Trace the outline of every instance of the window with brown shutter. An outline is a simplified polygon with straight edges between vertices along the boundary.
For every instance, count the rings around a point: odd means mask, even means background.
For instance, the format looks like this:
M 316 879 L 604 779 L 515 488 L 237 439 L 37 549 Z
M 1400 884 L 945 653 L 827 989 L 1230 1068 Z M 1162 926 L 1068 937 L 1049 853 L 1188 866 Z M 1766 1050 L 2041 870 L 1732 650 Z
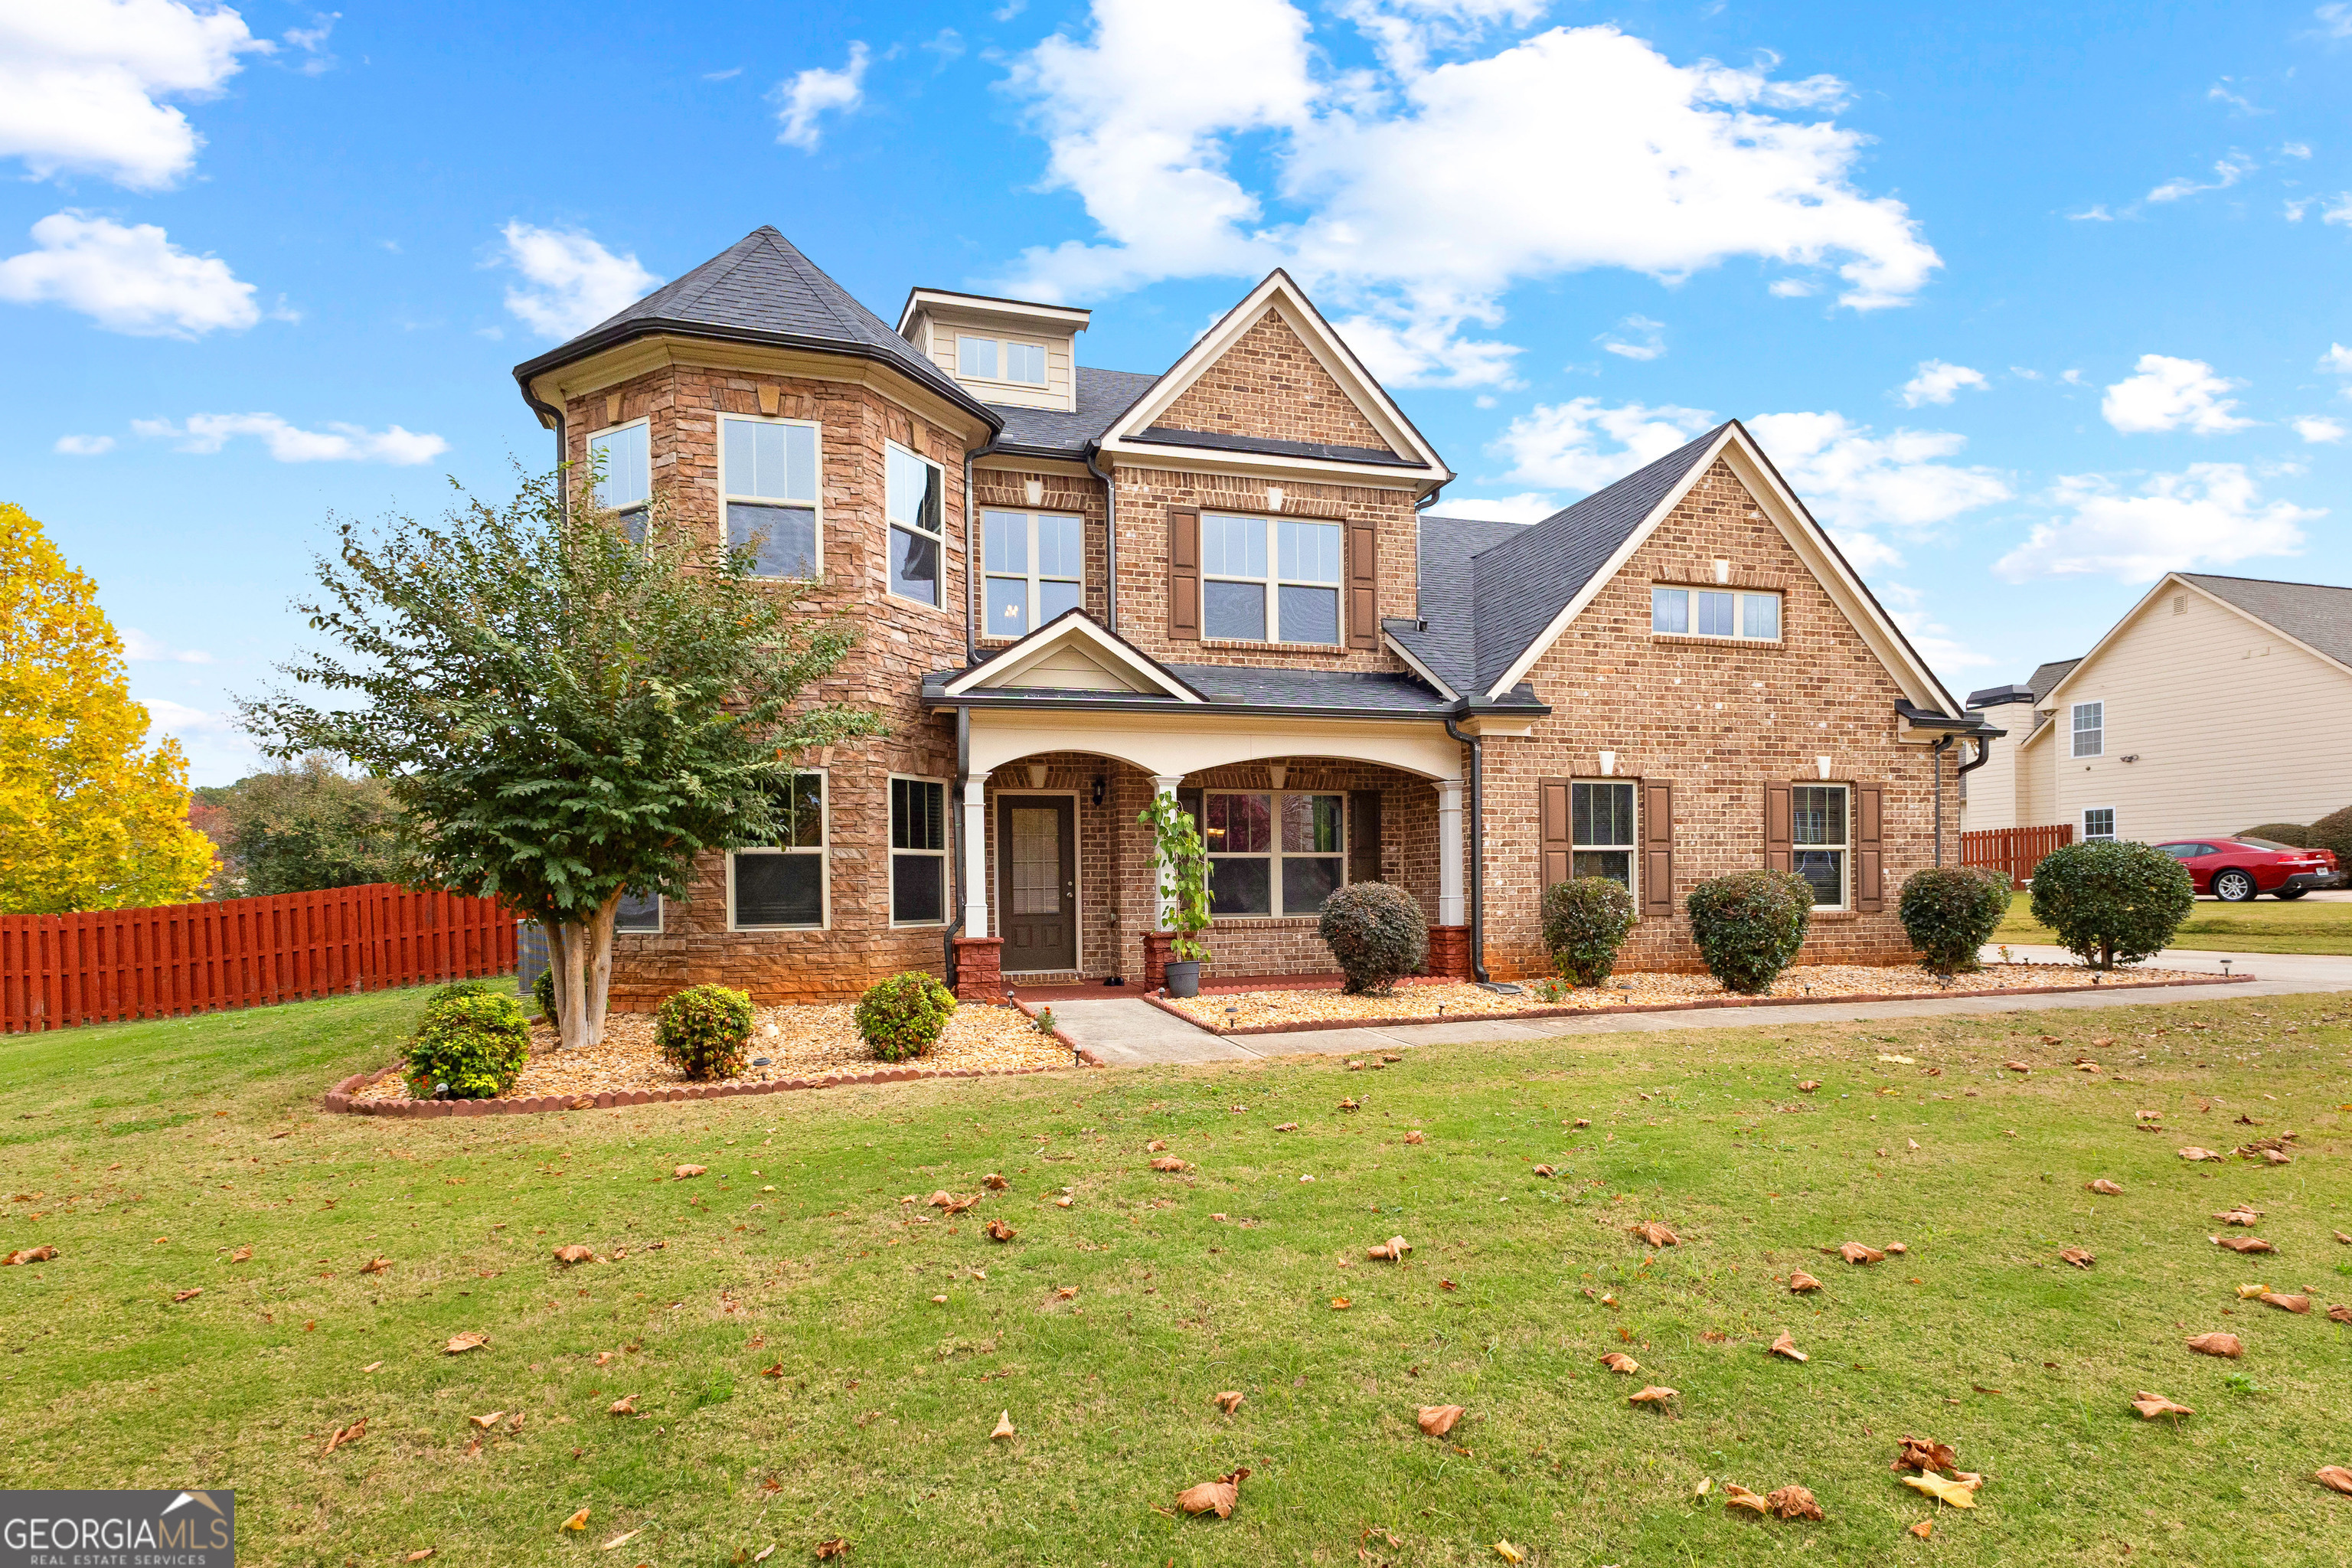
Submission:
M 1380 645 L 1380 625 L 1377 585 L 1377 528 L 1373 523 L 1350 521 L 1347 527 L 1347 645 L 1353 649 L 1377 649 Z
M 1352 883 L 1381 880 L 1381 795 L 1379 791 L 1350 791 L 1348 805 L 1349 860 L 1348 879 Z
M 1853 899 L 1856 910 L 1872 912 L 1883 910 L 1882 854 L 1883 784 L 1858 784 L 1853 786 L 1854 804 L 1853 835 L 1854 859 Z
M 1765 788 L 1765 810 L 1764 857 L 1766 868 L 1786 872 L 1792 870 L 1792 784 L 1781 782 L 1767 782 Z
M 1643 780 L 1642 787 L 1641 832 L 1642 856 L 1642 913 L 1646 917 L 1671 917 L 1675 909 L 1673 865 L 1673 787 L 1670 782 Z
M 1539 890 L 1571 878 L 1572 855 L 1570 779 L 1542 779 L 1538 781 L 1541 847 Z
M 1200 512 L 1197 508 L 1171 508 L 1169 514 L 1169 637 L 1172 640 L 1201 640 Z

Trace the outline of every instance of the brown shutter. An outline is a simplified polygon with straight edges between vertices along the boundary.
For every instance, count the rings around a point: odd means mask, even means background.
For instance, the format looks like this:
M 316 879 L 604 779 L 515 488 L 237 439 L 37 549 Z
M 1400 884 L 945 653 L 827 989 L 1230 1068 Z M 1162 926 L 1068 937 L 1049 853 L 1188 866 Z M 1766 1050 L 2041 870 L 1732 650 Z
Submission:
M 1350 883 L 1378 881 L 1381 878 L 1381 855 L 1382 795 L 1378 790 L 1353 791 L 1349 794 L 1349 849 L 1348 879 Z
M 1561 778 L 1538 780 L 1541 846 L 1539 890 L 1571 878 L 1570 782 Z
M 1789 871 L 1792 869 L 1792 788 L 1791 784 L 1768 781 L 1765 786 L 1765 865 L 1768 869 Z
M 1856 910 L 1873 912 L 1883 910 L 1882 852 L 1883 784 L 1859 784 L 1853 786 L 1854 899 Z
M 1377 650 L 1381 633 L 1377 586 L 1377 527 L 1370 522 L 1351 522 L 1347 525 L 1347 646 L 1352 649 Z
M 1641 857 L 1642 914 L 1648 917 L 1671 917 L 1675 908 L 1673 870 L 1673 787 L 1670 782 L 1646 781 L 1642 781 Z
M 1201 640 L 1200 512 L 1194 508 L 1173 508 L 1170 510 L 1169 551 L 1170 577 L 1169 637 L 1172 640 Z

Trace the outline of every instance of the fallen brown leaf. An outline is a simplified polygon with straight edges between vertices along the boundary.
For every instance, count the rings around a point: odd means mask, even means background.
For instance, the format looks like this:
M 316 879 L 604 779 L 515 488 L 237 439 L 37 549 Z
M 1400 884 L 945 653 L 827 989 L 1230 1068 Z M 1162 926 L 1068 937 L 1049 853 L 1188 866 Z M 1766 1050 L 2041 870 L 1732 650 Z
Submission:
M 982 1231 L 992 1241 L 1001 1243 L 1008 1242 L 1016 1237 L 1017 1231 L 1001 1218 L 990 1220 Z
M 427 1560 L 435 1554 L 436 1549 L 428 1547 L 408 1552 L 403 1561 L 413 1563 Z
M 2217 1246 L 2242 1254 L 2275 1252 L 2275 1247 L 2272 1244 L 2259 1237 L 2225 1237 L 2217 1236 L 2209 1237 Z
M 1164 1151 L 1168 1145 L 1164 1140 L 1153 1139 L 1147 1143 L 1147 1152 L 1157 1152 Z
M 2315 1472 L 2315 1479 L 2331 1489 L 2352 1496 L 2352 1470 L 2339 1466 L 2326 1466 Z
M 1821 1281 L 1801 1270 L 1794 1270 L 1790 1275 L 1787 1283 L 1789 1290 L 1793 1293 L 1806 1293 L 1822 1289 Z
M 1172 1156 L 1163 1156 L 1150 1161 L 1150 1168 L 1156 1172 L 1170 1173 L 1180 1173 L 1191 1169 L 1190 1164 L 1182 1159 Z
M 1411 1245 L 1401 1236 L 1391 1237 L 1386 1243 L 1372 1246 L 1367 1249 L 1367 1260 L 1381 1260 L 1401 1261 L 1406 1253 L 1412 1250 Z
M 2176 1417 L 2195 1413 L 2192 1408 L 2179 1404 L 2159 1394 L 2147 1391 L 2138 1391 L 2132 1401 L 2132 1407 L 2146 1419 L 2153 1420 L 2162 1415 L 2172 1415 Z
M 1423 1131 L 1416 1129 L 1408 1131 L 1404 1135 L 1403 1142 L 1408 1144 L 1423 1144 L 1425 1141 L 1425 1135 Z
M 699 1176 L 706 1173 L 706 1168 L 698 1164 L 680 1164 L 674 1169 L 674 1179 L 687 1179 Z
M 814 1558 L 820 1561 L 839 1559 L 847 1556 L 851 1546 L 845 1538 L 836 1537 L 819 1542 L 814 1549 Z M 769 1552 L 764 1550 L 754 1561 L 765 1558 Z
M 2249 1227 L 2260 1222 L 2263 1214 L 2242 1204 L 2228 1211 L 2214 1214 L 2212 1217 L 2216 1222 Z
M 1465 1407 L 1455 1405 L 1421 1406 L 1417 1414 L 1417 1423 L 1424 1434 L 1433 1436 L 1443 1436 L 1448 1434 L 1466 1412 Z
M 574 1265 L 593 1261 L 594 1258 L 593 1250 L 586 1246 L 574 1244 L 562 1247 L 555 1249 L 553 1255 L 556 1260 L 567 1265 Z
M 495 1411 L 486 1415 L 470 1415 L 467 1418 L 478 1428 L 487 1430 L 503 1418 L 505 1413 L 501 1411 Z
M 1337 1110 L 1352 1112 L 1360 1109 L 1360 1102 L 1353 1098 L 1349 1098 L 1338 1102 Z
M 1777 1354 L 1801 1363 L 1809 1359 L 1806 1353 L 1798 1348 L 1790 1333 L 1784 1330 L 1772 1342 L 1769 1348 L 1769 1353 Z
M 358 1271 L 363 1274 L 373 1274 L 382 1272 L 391 1268 L 393 1261 L 387 1258 L 378 1257 L 362 1265 Z
M 1791 1484 L 1776 1489 L 1766 1497 L 1766 1505 L 1774 1515 L 1784 1520 L 1798 1520 L 1821 1521 L 1825 1516 L 1813 1496 L 1805 1487 Z
M 1677 1396 L 1677 1390 L 1659 1385 L 1648 1385 L 1628 1397 L 1629 1404 L 1661 1405 Z
M 174 1293 L 172 1299 L 174 1303 L 184 1302 L 203 1294 L 203 1290 L 200 1287 L 186 1289 Z
M 1008 1179 L 1002 1174 L 993 1173 L 983 1175 L 982 1185 L 991 1190 L 1004 1191 L 1009 1185 Z
M 1851 1265 L 1864 1266 L 1883 1261 L 1886 1255 L 1884 1251 L 1858 1243 L 1850 1241 L 1840 1245 L 1837 1250 L 1840 1256 Z
M 1229 1518 L 1237 1503 L 1239 1484 L 1251 1474 L 1247 1468 L 1242 1468 L 1213 1481 L 1201 1483 L 1181 1491 L 1175 1499 L 1176 1506 L 1187 1513 L 1195 1515 L 1213 1511 L 1221 1519 Z
M 2095 1263 L 2095 1255 L 2084 1249 L 2077 1247 L 2062 1248 L 2058 1255 L 2064 1261 L 2077 1268 L 2087 1269 Z
M 2004 1066 L 2007 1069 L 2021 1073 L 2028 1073 L 2032 1069 L 2030 1064 L 2015 1060 L 2004 1061 Z
M 1530 1174 L 1540 1177 L 1551 1177 L 1557 1174 L 1555 1169 L 1548 1164 L 1536 1164 L 1530 1168 Z
M 643 1532 L 643 1527 L 616 1536 L 602 1543 L 599 1550 L 610 1552 L 618 1548 Z
M 1234 1414 L 1244 1400 L 1244 1393 L 1236 1391 L 1217 1393 L 1213 1397 L 1213 1402 L 1229 1415 Z
M 1330 1309 L 1336 1310 L 1348 1310 L 1351 1305 L 1350 1300 L 1344 1296 L 1330 1297 Z
M 2187 1146 L 2178 1151 L 2179 1157 L 2191 1163 L 2225 1160 L 2225 1156 L 2216 1152 L 2198 1146 Z
M 1924 1541 L 1931 1537 L 1933 1530 L 1932 1521 L 1923 1519 L 1908 1528 L 1908 1532 L 1917 1538 Z
M 1746 1509 L 1761 1517 L 1767 1513 L 1769 1506 L 1765 1498 L 1738 1484 L 1727 1482 L 1724 1489 L 1726 1508 Z
M 358 1440 L 366 1434 L 367 1419 L 363 1417 L 351 1425 L 331 1433 L 322 1451 L 322 1456 L 331 1455 L 341 1447 L 347 1446 Z
M 608 1408 L 608 1415 L 633 1415 L 637 1414 L 635 1402 L 638 1396 L 631 1394 L 614 1402 Z
M 1601 1363 L 1613 1372 L 1622 1374 L 1630 1374 L 1639 1370 L 1639 1363 L 1630 1356 L 1619 1352 L 1609 1352 L 1599 1357 Z
M 999 1421 L 990 1434 L 991 1440 L 1007 1440 L 1016 1436 L 1016 1432 L 1010 1419 L 1009 1409 L 1001 1412 Z
M 1821 1080 L 1802 1080 L 1796 1086 L 1800 1092 L 1810 1094 L 1818 1090 L 1822 1086 Z
M 2311 1310 L 2310 1296 L 2300 1294 L 2282 1294 L 2264 1289 L 2255 1298 L 2266 1304 L 2298 1315 L 2306 1314 Z
M 485 1347 L 488 1342 L 488 1335 L 467 1331 L 453 1337 L 445 1344 L 445 1353 L 455 1354 Z
M 585 1529 L 591 1511 L 589 1508 L 583 1507 L 562 1522 L 562 1528 L 565 1530 L 581 1531 Z
M 2238 1359 L 2242 1353 L 2242 1345 L 2236 1336 L 2227 1332 L 2214 1331 L 2203 1333 L 2189 1338 L 2185 1342 L 2188 1348 L 2198 1352 L 2227 1359 Z
M 2340 1323 L 2352 1324 L 2352 1306 L 2334 1305 L 2329 1308 L 2327 1315 L 2330 1321 Z
M 1924 1472 L 1957 1468 L 1958 1461 L 1956 1451 L 1948 1445 L 1933 1439 L 1916 1437 L 1906 1435 L 1898 1439 L 1898 1455 L 1890 1468 L 1897 1472 L 1907 1469 Z
M 1903 1484 L 1956 1508 L 1973 1509 L 1976 1505 L 1973 1488 L 1944 1478 L 1932 1472 L 1902 1477 Z
M 2122 1195 L 2123 1190 L 2118 1184 L 2105 1178 L 2094 1180 L 2086 1184 L 2088 1190 L 2106 1195 Z
M 1654 1221 L 1645 1221 L 1629 1226 L 1630 1233 L 1641 1238 L 1644 1244 L 1653 1247 L 1673 1247 L 1679 1245 L 1679 1238 L 1670 1227 L 1663 1223 Z

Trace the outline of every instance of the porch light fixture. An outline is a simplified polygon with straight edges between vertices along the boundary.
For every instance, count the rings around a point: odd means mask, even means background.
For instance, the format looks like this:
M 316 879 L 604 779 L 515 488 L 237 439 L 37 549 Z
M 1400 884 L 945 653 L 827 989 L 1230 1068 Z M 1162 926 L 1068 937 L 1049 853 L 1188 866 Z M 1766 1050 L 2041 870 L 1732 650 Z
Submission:
M 1279 511 L 1283 509 L 1285 501 L 1285 489 L 1277 485 L 1269 485 L 1266 489 L 1267 506 L 1270 511 Z
M 1030 764 L 1026 769 L 1032 790 L 1041 790 L 1045 788 L 1048 772 L 1045 764 Z
M 1832 760 L 1831 756 L 1822 755 L 1815 757 L 1820 778 L 1825 781 L 1830 778 Z
M 1613 777 L 1617 752 L 1612 750 L 1602 750 L 1598 752 L 1601 775 L 1604 777 Z
M 1042 479 L 1033 478 L 1024 481 L 1024 493 L 1026 504 L 1034 507 L 1041 505 L 1044 498 L 1044 485 Z
M 1103 805 L 1106 796 L 1106 780 L 1102 775 L 1097 775 L 1092 781 L 1090 796 L 1092 805 L 1098 808 Z

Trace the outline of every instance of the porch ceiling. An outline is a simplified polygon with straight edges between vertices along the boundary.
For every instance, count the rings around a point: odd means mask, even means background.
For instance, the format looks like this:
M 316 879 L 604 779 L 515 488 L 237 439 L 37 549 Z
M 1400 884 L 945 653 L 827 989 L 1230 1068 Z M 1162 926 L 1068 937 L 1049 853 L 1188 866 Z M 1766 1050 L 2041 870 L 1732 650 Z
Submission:
M 1334 758 L 1390 766 L 1433 780 L 1461 781 L 1464 751 L 1439 721 L 1388 719 L 1360 720 L 1257 715 L 1191 706 L 1153 712 L 1066 709 L 994 708 L 975 704 L 971 706 L 969 766 L 975 776 L 1041 752 L 1075 752 L 1107 757 L 1156 776 L 1175 777 L 1236 763 L 1310 756 Z

